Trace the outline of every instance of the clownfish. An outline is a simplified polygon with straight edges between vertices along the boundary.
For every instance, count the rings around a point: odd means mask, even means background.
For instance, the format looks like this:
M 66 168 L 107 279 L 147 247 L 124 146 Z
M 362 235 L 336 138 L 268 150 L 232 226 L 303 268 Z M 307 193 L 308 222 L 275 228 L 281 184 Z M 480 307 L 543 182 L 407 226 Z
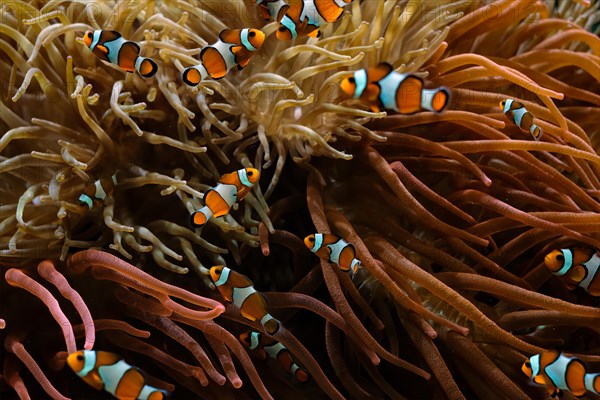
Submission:
M 299 382 L 304 383 L 308 381 L 310 376 L 306 370 L 298 366 L 292 359 L 289 350 L 282 344 L 274 339 L 256 331 L 248 331 L 241 334 L 239 338 L 241 343 L 247 348 L 255 352 L 262 360 L 266 359 L 267 355 L 273 359 L 277 359 L 285 370 L 296 377 Z
M 543 133 L 542 129 L 540 127 L 533 123 L 533 115 L 527 110 L 523 104 L 512 99 L 504 99 L 499 104 L 502 111 L 507 118 L 509 120 L 519 127 L 523 132 L 531 134 L 536 141 L 540 139 Z
M 280 22 L 286 12 L 289 8 L 289 6 L 285 0 L 257 0 L 256 2 L 259 7 L 259 11 L 266 21 L 274 20 L 275 21 Z
M 325 233 L 315 233 L 305 237 L 304 242 L 307 247 L 320 258 L 338 265 L 342 271 L 350 272 L 353 277 L 361 265 L 360 261 L 356 258 L 356 253 L 353 245 L 348 243 L 337 235 Z
M 569 391 L 576 396 L 582 396 L 588 391 L 596 394 L 600 394 L 600 373 L 587 373 L 587 369 L 584 363 L 579 359 L 572 357 L 568 357 L 556 350 L 552 350 L 537 354 L 526 360 L 522 366 L 522 371 L 537 384 L 546 385 L 548 393 L 555 398 L 561 396 L 561 390 L 565 390 Z
M 219 217 L 227 214 L 236 201 L 242 200 L 254 184 L 258 181 L 260 174 L 258 170 L 253 168 L 246 168 L 223 175 L 216 186 L 210 189 L 205 193 L 204 198 L 205 206 L 195 211 L 191 216 L 191 224 L 195 227 L 202 227 L 212 216 Z
M 194 66 L 186 68 L 182 74 L 182 80 L 187 84 L 191 86 L 195 86 L 208 77 L 215 79 L 223 78 L 229 70 L 236 66 L 240 70 L 244 68 L 249 62 L 251 57 L 262 45 L 266 36 L 261 30 L 245 28 L 246 29 L 226 29 L 220 32 L 218 41 L 217 42 L 202 49 L 200 56 L 200 63 Z
M 291 40 L 301 36 L 320 37 L 321 33 L 319 27 L 325 23 L 330 22 L 334 22 L 339 19 L 343 12 L 343 8 L 354 0 L 287 0 L 288 7 L 283 16 L 279 21 L 280 25 L 276 33 L 278 40 Z M 275 20 L 273 13 L 271 15 Z
M 119 356 L 113 353 L 104 351 L 83 350 L 74 352 L 68 355 L 67 359 L 67 363 L 74 372 L 88 384 L 98 390 L 103 389 L 117 398 L 123 400 L 161 400 L 166 399 L 170 392 L 150 386 L 145 383 L 145 377 L 139 369 L 130 365 Z
M 254 289 L 252 281 L 246 276 L 223 266 L 215 266 L 210 269 L 210 277 L 222 296 L 225 300 L 232 303 L 239 308 L 242 316 L 247 319 L 253 321 L 259 321 L 264 327 L 266 332 L 270 334 L 276 333 L 280 326 L 280 322 L 269 314 L 266 308 L 267 304 L 263 295 Z
M 600 254 L 590 248 L 574 248 L 570 249 L 556 249 L 545 256 L 545 264 L 552 273 L 562 278 L 570 290 L 574 290 L 577 286 L 581 287 L 593 296 L 600 296 Z
M 115 31 L 105 30 L 96 30 L 94 31 L 87 31 L 84 35 L 84 42 L 93 53 L 99 58 L 103 60 L 117 65 L 124 70 L 128 72 L 138 71 L 140 75 L 147 78 L 153 76 L 159 68 L 153 59 L 139 56 L 140 48 L 138 44 L 132 41 L 128 41 L 122 38 L 121 34 Z
M 441 112 L 448 106 L 450 96 L 449 88 L 443 87 L 432 89 L 423 89 L 423 79 L 412 74 L 403 74 L 396 72 L 390 64 L 383 62 L 376 66 L 355 71 L 352 76 L 349 76 L 342 80 L 340 87 L 346 94 L 358 99 L 366 100 L 370 105 L 372 111 L 379 112 L 381 107 L 394 110 L 402 114 L 411 114 L 423 110 L 428 110 L 434 112 Z
M 78 198 L 80 205 L 86 207 L 90 209 L 104 201 L 106 197 L 110 195 L 113 191 L 117 183 L 116 174 L 114 174 L 109 178 L 101 178 L 97 180 L 92 184 L 87 185 L 83 192 Z

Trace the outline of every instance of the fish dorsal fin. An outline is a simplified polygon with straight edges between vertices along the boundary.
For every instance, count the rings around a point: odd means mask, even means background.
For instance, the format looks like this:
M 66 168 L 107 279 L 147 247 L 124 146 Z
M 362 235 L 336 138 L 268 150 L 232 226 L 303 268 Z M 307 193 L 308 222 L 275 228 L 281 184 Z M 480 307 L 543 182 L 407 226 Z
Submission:
M 382 79 L 393 71 L 395 70 L 392 65 L 386 62 L 382 62 L 373 67 L 368 69 L 370 73 L 368 77 L 369 82 L 376 82 Z
M 121 38 L 122 36 L 119 32 L 111 30 L 103 30 L 100 37 L 100 41 L 103 42 L 107 42 L 115 40 Z
M 241 45 L 240 33 L 241 29 L 225 29 L 219 33 L 219 39 L 224 42 L 226 43 L 230 43 L 234 44 Z

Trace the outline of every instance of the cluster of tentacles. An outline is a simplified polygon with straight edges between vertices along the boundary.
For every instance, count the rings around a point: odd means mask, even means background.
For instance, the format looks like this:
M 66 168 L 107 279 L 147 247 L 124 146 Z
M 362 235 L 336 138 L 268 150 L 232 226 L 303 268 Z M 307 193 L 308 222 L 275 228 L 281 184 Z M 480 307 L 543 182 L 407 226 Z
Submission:
M 294 398 L 526 398 L 543 396 L 544 388 L 531 386 L 519 367 L 528 356 L 553 347 L 582 358 L 600 372 L 600 311 L 598 300 L 580 290 L 570 291 L 543 266 L 544 255 L 555 248 L 577 245 L 600 248 L 600 41 L 597 35 L 600 3 L 520 1 L 354 1 L 340 21 L 324 28 L 322 38 L 286 43 L 274 39 L 275 23 L 264 25 L 253 1 L 210 2 L 192 1 L 49 1 L 42 5 L 18 0 L 0 3 L 0 78 L 2 82 L 0 105 L 0 265 L 3 272 L 0 281 L 0 394 L 4 397 L 102 398 L 64 366 L 66 354 L 79 347 L 114 351 L 147 371 L 154 386 L 174 390 L 174 398 Z M 337 84 L 350 71 L 382 61 L 424 77 L 430 86 L 449 86 L 453 104 L 442 114 L 389 115 L 369 112 L 367 105 L 340 95 Z M 299 384 L 272 359 L 264 363 L 250 357 L 237 338 L 241 332 L 262 327 L 243 318 L 235 307 L 225 304 L 208 277 L 208 267 L 221 263 L 249 276 L 268 301 L 269 312 L 283 323 L 274 336 L 311 375 L 309 383 Z M 178 82 L 180 73 L 223 28 L 260 27 L 268 39 L 245 70 L 192 89 Z M 118 71 L 99 61 L 75 39 L 88 29 L 114 29 L 141 43 L 144 53 L 160 61 L 160 72 L 150 80 Z M 238 209 L 198 230 L 189 228 L 189 213 L 200 206 L 203 194 L 220 176 L 241 166 L 260 168 L 262 178 Z M 330 263 L 317 261 L 301 240 L 313 232 L 334 232 L 355 246 L 363 267 L 353 280 Z M 518 99 L 533 115 L 545 134 L 537 143 L 506 119 L 497 105 L 506 98 Z M 85 185 L 118 170 L 120 179 L 112 197 L 88 212 L 76 203 Z

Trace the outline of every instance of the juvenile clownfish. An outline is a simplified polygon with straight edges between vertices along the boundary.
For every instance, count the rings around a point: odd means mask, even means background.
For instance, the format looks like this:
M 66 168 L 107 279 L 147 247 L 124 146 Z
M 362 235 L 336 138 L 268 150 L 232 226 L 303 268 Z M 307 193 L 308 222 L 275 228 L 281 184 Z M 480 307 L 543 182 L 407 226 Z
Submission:
M 128 364 L 119 356 L 111 352 L 87 350 L 72 352 L 67 358 L 67 363 L 74 372 L 88 384 L 98 390 L 103 389 L 118 399 L 123 400 L 161 400 L 166 399 L 170 392 L 147 385 L 143 374 L 139 369 Z
M 259 7 L 259 11 L 266 21 L 274 20 L 275 21 L 280 22 L 286 12 L 290 8 L 286 1 L 282 0 L 257 0 L 256 2 Z
M 565 390 L 569 391 L 576 396 L 582 396 L 588 391 L 596 394 L 600 394 L 600 373 L 588 373 L 585 364 L 579 359 L 572 357 L 568 357 L 557 351 L 553 350 L 537 354 L 525 361 L 522 367 L 523 372 L 536 383 L 546 386 L 548 393 L 554 397 L 559 397 L 562 395 L 561 390 Z
M 343 12 L 343 8 L 354 0 L 287 0 L 288 8 L 283 16 L 279 21 L 280 25 L 276 34 L 278 40 L 291 40 L 301 36 L 320 37 L 321 33 L 319 27 L 325 23 L 330 22 L 334 22 L 339 19 Z
M 499 103 L 500 107 L 507 118 L 509 120 L 519 127 L 523 132 L 531 134 L 536 141 L 540 139 L 543 133 L 542 129 L 540 127 L 533 123 L 533 117 L 531 113 L 526 110 L 525 106 L 521 103 L 512 99 L 506 99 Z
M 195 227 L 201 227 L 212 217 L 219 217 L 227 214 L 236 201 L 241 201 L 249 191 L 254 184 L 259 180 L 260 174 L 258 170 L 253 168 L 246 168 L 223 175 L 216 186 L 210 189 L 205 193 L 204 198 L 205 206 L 195 211 L 191 216 L 191 224 Z
M 256 331 L 248 331 L 241 334 L 239 338 L 241 343 L 247 348 L 255 352 L 262 360 L 266 359 L 267 355 L 273 359 L 277 359 L 285 370 L 296 377 L 299 382 L 304 383 L 308 381 L 310 376 L 306 370 L 298 366 L 292 359 L 289 350 L 279 342 L 274 339 Z
M 412 74 L 402 74 L 394 71 L 393 67 L 387 63 L 380 63 L 376 66 L 355 71 L 352 76 L 349 76 L 342 80 L 340 87 L 346 94 L 368 102 L 372 111 L 379 112 L 380 107 L 394 110 L 402 114 L 411 114 L 423 110 L 428 110 L 434 112 L 441 112 L 447 107 L 450 97 L 449 89 L 442 87 L 431 89 L 423 89 L 423 79 Z
M 225 300 L 232 303 L 239 308 L 242 316 L 247 319 L 253 321 L 259 321 L 263 326 L 268 334 L 272 334 L 276 333 L 280 326 L 280 322 L 269 314 L 266 309 L 267 305 L 264 296 L 259 292 L 254 289 L 252 281 L 246 276 L 223 266 L 215 266 L 210 269 L 210 275 L 211 279 Z
M 97 180 L 92 184 L 88 184 L 78 199 L 80 203 L 80 205 L 91 209 L 96 205 L 101 204 L 107 196 L 111 195 L 117 183 L 116 174 L 114 174 L 109 178 L 101 178 Z
M 240 70 L 244 68 L 249 62 L 251 57 L 262 45 L 266 36 L 261 30 L 244 28 L 246 29 L 226 29 L 220 32 L 218 41 L 217 42 L 202 49 L 200 56 L 200 63 L 194 66 L 186 68 L 182 74 L 182 80 L 187 84 L 191 86 L 195 86 L 208 77 L 215 79 L 223 78 L 229 70 L 236 66 Z
M 103 30 L 96 30 L 94 31 L 87 31 L 84 35 L 84 42 L 93 53 L 99 58 L 103 60 L 117 65 L 124 70 L 131 73 L 135 70 L 142 76 L 147 78 L 153 76 L 159 68 L 153 59 L 139 56 L 140 48 L 138 44 L 132 41 L 128 41 L 122 38 L 121 34 L 115 31 Z
M 573 291 L 577 286 L 581 287 L 593 296 L 600 296 L 600 254 L 590 248 L 573 248 L 571 249 L 556 249 L 546 255 L 544 262 L 550 271 L 555 275 L 561 277 L 569 289 Z
M 342 271 L 350 272 L 353 277 L 361 265 L 360 261 L 356 258 L 356 253 L 353 245 L 348 243 L 337 235 L 325 233 L 315 233 L 305 237 L 304 242 L 307 247 L 320 258 L 338 265 Z

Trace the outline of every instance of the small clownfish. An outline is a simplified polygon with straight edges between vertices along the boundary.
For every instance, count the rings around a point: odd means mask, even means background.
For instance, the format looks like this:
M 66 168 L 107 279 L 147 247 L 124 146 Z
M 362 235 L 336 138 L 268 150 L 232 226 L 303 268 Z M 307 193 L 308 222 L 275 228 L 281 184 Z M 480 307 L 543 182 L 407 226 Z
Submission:
M 170 392 L 147 385 L 143 374 L 139 369 L 128 364 L 119 356 L 113 353 L 104 351 L 83 350 L 71 353 L 67 358 L 67 363 L 74 372 L 88 384 L 98 390 L 103 389 L 117 398 L 121 400 L 161 400 L 166 399 Z
M 210 269 L 210 275 L 211 279 L 225 300 L 232 303 L 239 308 L 243 317 L 252 321 L 259 321 L 263 326 L 268 334 L 272 334 L 276 333 L 280 326 L 280 322 L 269 314 L 266 309 L 267 305 L 264 296 L 259 292 L 254 289 L 252 281 L 246 276 L 223 266 L 215 266 Z
M 600 254 L 590 248 L 574 248 L 570 249 L 556 249 L 545 256 L 545 264 L 552 273 L 562 278 L 570 290 L 574 290 L 577 286 L 581 287 L 593 296 L 600 296 Z
M 340 85 L 341 90 L 357 99 L 366 100 L 370 105 L 372 111 L 379 112 L 381 107 L 394 110 L 402 114 L 411 114 L 423 110 L 435 112 L 441 112 L 447 107 L 450 97 L 449 89 L 442 87 L 431 89 L 423 89 L 423 79 L 412 74 L 403 74 L 396 72 L 390 64 L 383 62 L 376 66 L 355 71 L 353 75 L 343 79 Z
M 182 80 L 188 85 L 195 86 L 208 77 L 215 79 L 223 78 L 229 70 L 236 66 L 240 70 L 244 68 L 249 62 L 251 57 L 262 45 L 266 36 L 261 30 L 245 28 L 246 29 L 226 29 L 220 32 L 218 41 L 217 42 L 202 49 L 200 56 L 200 63 L 194 66 L 186 68 L 182 74 Z
M 256 2 L 259 7 L 259 11 L 266 21 L 274 20 L 275 21 L 280 22 L 286 12 L 290 8 L 286 1 L 282 0 L 257 0 Z
M 350 270 L 352 278 L 355 275 L 361 263 L 356 257 L 356 253 L 353 245 L 348 243 L 339 236 L 332 234 L 315 233 L 305 237 L 304 242 L 307 247 L 320 258 L 338 265 L 342 271 L 349 272 Z
M 308 381 L 310 376 L 306 370 L 298 366 L 292 359 L 289 350 L 279 342 L 274 339 L 256 331 L 248 331 L 241 334 L 239 338 L 241 343 L 247 348 L 255 352 L 262 360 L 266 359 L 267 355 L 273 359 L 277 359 L 285 370 L 296 377 L 299 382 L 304 383 Z
M 122 38 L 121 34 L 115 31 L 103 30 L 96 30 L 94 31 L 87 31 L 84 35 L 84 42 L 93 53 L 99 58 L 103 60 L 117 65 L 124 70 L 128 72 L 138 71 L 140 75 L 147 78 L 152 76 L 157 72 L 158 68 L 157 64 L 150 58 L 139 56 L 140 48 L 138 44 L 132 41 L 128 41 Z
M 343 8 L 354 0 L 287 0 L 288 8 L 283 16 L 279 21 L 280 25 L 277 31 L 276 35 L 279 40 L 291 40 L 301 36 L 320 37 L 321 33 L 319 27 L 325 23 L 330 22 L 335 22 L 343 14 Z
M 531 134 L 536 141 L 540 139 L 543 133 L 542 129 L 540 127 L 533 123 L 533 117 L 531 113 L 526 110 L 525 106 L 521 103 L 512 99 L 506 99 L 499 103 L 500 107 L 507 118 L 509 120 L 519 127 L 523 132 Z
M 553 397 L 559 397 L 562 395 L 561 390 L 565 390 L 569 391 L 576 396 L 582 396 L 588 391 L 596 394 L 600 394 L 600 373 L 588 373 L 585 364 L 579 359 L 572 357 L 568 357 L 558 351 L 553 350 L 537 354 L 526 360 L 522 366 L 522 371 L 537 384 L 546 385 L 548 393 Z
M 212 217 L 219 217 L 227 214 L 236 201 L 241 201 L 249 191 L 254 184 L 258 181 L 260 174 L 258 170 L 253 168 L 246 168 L 223 175 L 216 186 L 210 189 L 205 193 L 204 198 L 205 206 L 195 211 L 191 216 L 191 224 L 195 227 L 201 227 Z
M 91 209 L 96 205 L 101 204 L 105 200 L 107 196 L 111 195 L 117 183 L 116 174 L 114 174 L 109 178 L 101 178 L 97 180 L 92 184 L 88 184 L 78 199 L 80 203 L 80 205 Z

